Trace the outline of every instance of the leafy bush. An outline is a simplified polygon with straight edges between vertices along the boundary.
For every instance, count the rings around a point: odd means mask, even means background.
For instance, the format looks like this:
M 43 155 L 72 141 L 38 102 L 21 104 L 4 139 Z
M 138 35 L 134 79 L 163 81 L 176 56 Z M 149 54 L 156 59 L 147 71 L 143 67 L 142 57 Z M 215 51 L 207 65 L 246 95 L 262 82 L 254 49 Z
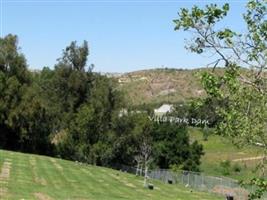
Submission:
M 203 128 L 203 141 L 208 141 L 208 138 L 210 134 L 209 128 L 208 130 L 205 126 L 205 128 Z
M 233 166 L 233 171 L 236 172 L 240 172 L 242 170 L 241 166 L 237 163 L 236 162 Z
M 225 160 L 221 162 L 220 161 L 220 165 L 222 172 L 222 174 L 226 176 L 226 175 L 230 175 L 231 171 L 231 164 L 230 160 Z

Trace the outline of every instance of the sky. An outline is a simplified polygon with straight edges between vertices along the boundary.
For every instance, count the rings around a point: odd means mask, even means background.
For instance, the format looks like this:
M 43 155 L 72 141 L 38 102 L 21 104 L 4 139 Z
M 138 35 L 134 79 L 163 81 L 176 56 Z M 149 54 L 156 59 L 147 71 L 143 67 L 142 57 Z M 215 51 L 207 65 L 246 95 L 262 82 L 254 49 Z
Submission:
M 174 68 L 187 68 L 189 69 L 203 67 L 215 58 L 208 56 L 202 56 L 193 54 L 184 48 L 186 39 L 190 40 L 192 36 L 188 33 L 181 31 L 174 31 L 174 25 L 173 21 L 177 16 L 178 11 L 182 8 L 191 8 L 194 4 L 202 7 L 207 4 L 214 3 L 221 5 L 227 1 L 201 0 L 197 1 L 185 0 L 135 0 L 98 0 L 68 0 L 1 0 L 1 37 L 10 33 L 18 35 L 21 51 L 26 57 L 28 65 L 30 69 L 41 69 L 45 66 L 53 68 L 56 63 L 58 58 L 62 56 L 62 50 L 72 41 L 76 41 L 81 45 L 84 39 L 89 42 L 90 53 L 88 60 L 88 64 L 94 64 L 96 72 L 126 72 L 145 69 L 165 67 Z M 231 10 L 220 26 L 232 28 L 241 32 L 245 30 L 245 26 L 242 19 L 242 14 L 245 10 L 246 0 L 229 0 Z

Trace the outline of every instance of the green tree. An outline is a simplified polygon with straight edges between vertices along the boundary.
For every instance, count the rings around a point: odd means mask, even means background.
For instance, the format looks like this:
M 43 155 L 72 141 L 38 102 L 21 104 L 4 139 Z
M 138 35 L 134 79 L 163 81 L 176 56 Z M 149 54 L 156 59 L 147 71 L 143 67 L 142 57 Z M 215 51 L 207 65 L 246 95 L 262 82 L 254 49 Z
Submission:
M 43 100 L 39 98 L 38 94 L 38 90 L 35 85 L 31 85 L 25 92 L 22 97 L 20 104 L 16 107 L 16 111 L 11 113 L 9 117 L 12 122 L 12 126 L 19 134 L 19 142 L 21 151 L 35 153 L 40 154 L 53 155 L 53 147 L 51 143 L 51 139 L 50 139 L 53 121 L 48 109 L 43 102 Z
M 34 79 L 35 73 L 31 74 L 27 69 L 27 64 L 24 55 L 20 53 L 18 45 L 17 46 L 18 41 L 17 36 L 11 35 L 7 35 L 6 37 L 0 40 L 0 84 L 0 130 L 1 134 L 0 147 L 14 150 L 18 150 L 42 154 L 52 154 L 52 146 L 49 138 L 51 127 L 50 128 L 51 121 L 45 105 L 39 96 L 40 92 L 38 85 L 35 84 Z
M 161 168 L 165 169 L 170 168 L 175 166 L 180 169 L 194 171 L 200 171 L 199 167 L 200 163 L 200 159 L 202 155 L 204 155 L 203 149 L 202 145 L 198 144 L 196 141 L 190 144 L 189 137 L 186 126 L 184 125 L 180 125 L 169 123 L 165 123 L 159 124 L 155 123 L 153 130 L 153 156 L 155 164 Z
M 67 48 L 63 51 L 63 55 L 62 58 L 59 59 L 59 65 L 63 65 L 68 68 L 79 71 L 85 71 L 86 69 L 87 58 L 89 54 L 89 51 L 88 42 L 86 41 L 83 42 L 82 46 L 77 46 L 77 42 L 76 41 L 72 41 L 70 45 L 66 47 Z M 89 70 L 91 70 L 90 67 Z
M 111 154 L 114 134 L 113 130 L 115 126 L 114 123 L 115 118 L 117 117 L 123 101 L 119 91 L 115 90 L 115 86 L 112 80 L 98 74 L 91 74 L 92 82 L 90 82 L 90 88 L 88 93 L 80 105 L 73 109 L 64 111 L 66 116 L 64 118 L 68 120 L 68 124 L 62 126 L 66 133 L 67 137 L 63 141 L 58 144 L 63 157 L 98 165 L 108 165 L 113 157 Z
M 217 111 L 221 119 L 217 128 L 217 132 L 231 138 L 235 144 L 242 146 L 249 144 L 262 143 L 266 152 L 267 137 L 266 135 L 267 125 L 267 81 L 266 76 L 267 50 L 267 23 L 266 19 L 267 13 L 267 0 L 250 0 L 247 4 L 247 10 L 243 17 L 248 29 L 242 33 L 238 33 L 228 28 L 224 27 L 220 28 L 219 23 L 227 14 L 229 10 L 229 4 L 226 4 L 220 8 L 215 4 L 208 5 L 203 9 L 195 6 L 191 10 L 183 8 L 178 14 L 180 16 L 174 21 L 176 30 L 190 31 L 193 35 L 192 42 L 186 47 L 191 51 L 199 54 L 210 53 L 215 55 L 215 61 L 212 63 L 214 70 L 209 72 L 204 72 L 202 78 L 203 85 L 208 95 L 212 98 L 225 102 L 225 106 L 218 107 Z M 216 66 L 225 66 L 223 73 L 217 73 Z M 250 198 L 254 198 L 252 194 Z
M 114 132 L 115 136 L 113 142 L 114 146 L 113 151 L 114 158 L 113 156 L 112 163 L 123 164 L 133 166 L 135 165 L 135 158 L 138 154 L 143 160 L 142 151 L 141 147 L 143 143 L 150 140 L 152 132 L 150 130 L 152 126 L 151 122 L 146 114 L 142 113 L 136 113 L 131 111 L 126 114 L 122 116 L 115 118 L 114 125 Z
M 63 52 L 62 57 L 58 59 L 58 63 L 55 66 L 55 70 L 51 70 L 45 66 L 40 74 L 35 75 L 35 81 L 40 89 L 41 91 L 38 95 L 43 99 L 45 104 L 52 119 L 52 133 L 53 137 L 57 138 L 56 142 L 59 146 L 58 147 L 67 158 L 67 153 L 73 145 L 69 145 L 72 141 L 70 138 L 66 139 L 65 137 L 69 136 L 69 129 L 71 124 L 75 124 L 75 120 L 77 113 L 90 97 L 93 84 L 93 77 L 92 68 L 86 65 L 89 52 L 87 43 L 85 40 L 82 46 L 78 46 L 76 42 L 72 42 Z M 64 140 L 68 145 L 64 145 L 66 148 L 63 152 L 63 144 L 58 141 L 61 137 L 57 136 L 63 134 L 66 141 Z
M 11 117 L 18 113 L 18 106 L 20 105 L 22 97 L 25 92 L 31 81 L 29 72 L 27 70 L 27 65 L 26 60 L 23 54 L 19 52 L 18 41 L 17 36 L 13 35 L 8 35 L 5 37 L 0 39 L 0 148 L 17 149 L 19 148 L 19 144 L 20 132 L 16 131 L 15 125 L 19 119 Z

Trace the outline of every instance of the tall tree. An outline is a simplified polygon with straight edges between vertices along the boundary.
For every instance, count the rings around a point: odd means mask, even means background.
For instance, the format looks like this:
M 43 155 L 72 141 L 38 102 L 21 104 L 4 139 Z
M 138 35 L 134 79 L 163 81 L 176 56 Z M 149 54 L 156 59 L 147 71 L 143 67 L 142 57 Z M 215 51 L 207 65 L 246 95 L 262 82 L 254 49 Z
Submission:
M 22 97 L 30 83 L 31 82 L 29 73 L 27 70 L 27 65 L 26 60 L 23 54 L 19 52 L 18 41 L 17 36 L 13 35 L 8 35 L 5 37 L 0 39 L 0 147 L 4 148 L 13 149 L 17 149 L 19 146 L 19 139 L 20 135 L 15 126 L 19 119 L 14 117 L 18 111 L 18 107 L 21 102 Z
M 153 130 L 153 156 L 155 164 L 161 168 L 165 169 L 173 167 L 185 170 L 196 171 L 200 171 L 199 164 L 200 166 L 200 159 L 202 155 L 204 155 L 203 149 L 202 145 L 198 144 L 196 141 L 191 144 L 190 143 L 189 137 L 186 126 L 182 124 L 164 123 L 160 124 L 156 123 L 155 122 Z
M 215 60 L 212 64 L 214 68 L 223 65 L 226 67 L 221 75 L 214 70 L 211 72 L 205 72 L 202 77 L 203 86 L 209 96 L 225 102 L 225 106 L 217 108 L 218 113 L 222 119 L 218 125 L 217 129 L 219 133 L 230 137 L 235 144 L 242 146 L 249 144 L 261 143 L 264 147 L 265 153 L 267 149 L 267 108 L 266 110 L 267 101 L 267 22 L 266 18 L 267 14 L 267 0 L 250 0 L 247 4 L 247 10 L 243 17 L 248 30 L 242 33 L 238 33 L 233 30 L 224 27 L 220 28 L 219 23 L 227 14 L 229 10 L 229 4 L 226 4 L 220 8 L 215 4 L 208 5 L 203 9 L 195 6 L 191 10 L 184 8 L 178 13 L 179 17 L 175 21 L 175 30 L 180 30 L 189 31 L 194 34 L 190 43 L 187 47 L 193 52 L 200 54 L 209 53 L 216 55 Z
M 63 51 L 63 55 L 61 59 L 59 59 L 60 63 L 61 64 L 66 66 L 64 67 L 68 67 L 74 70 L 81 71 L 85 71 L 86 69 L 87 58 L 89 54 L 89 51 L 88 42 L 86 41 L 83 42 L 82 46 L 77 46 L 77 42 L 76 41 L 72 41 L 70 45 L 66 47 L 67 48 Z

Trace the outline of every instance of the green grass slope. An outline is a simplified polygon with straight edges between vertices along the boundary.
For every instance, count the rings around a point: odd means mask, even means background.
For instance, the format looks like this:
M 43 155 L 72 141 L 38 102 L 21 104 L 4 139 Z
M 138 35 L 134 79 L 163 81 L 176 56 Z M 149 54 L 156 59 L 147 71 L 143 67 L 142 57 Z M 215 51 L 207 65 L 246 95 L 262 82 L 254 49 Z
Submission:
M 221 136 L 215 135 L 213 134 L 209 136 L 207 141 L 204 141 L 202 132 L 200 128 L 189 128 L 190 138 L 192 141 L 196 140 L 203 145 L 204 150 L 205 154 L 201 160 L 201 169 L 204 173 L 208 175 L 219 176 L 227 176 L 236 179 L 241 180 L 250 179 L 260 174 L 260 170 L 256 170 L 258 165 L 261 159 L 257 159 L 263 156 L 263 149 L 259 147 L 255 146 L 246 146 L 242 148 L 238 148 L 231 143 L 229 139 L 224 138 Z M 229 174 L 225 174 L 225 171 L 220 164 L 222 162 L 228 160 L 230 162 Z
M 168 185 L 158 181 L 151 181 L 155 187 L 154 191 L 143 188 L 142 178 L 140 177 L 106 168 L 86 165 L 80 165 L 74 162 L 42 156 L 33 155 L 0 150 L 0 199 L 5 200 L 5 199 L 16 200 L 31 200 L 33 199 L 42 200 L 116 200 L 122 199 L 129 200 L 189 200 L 194 199 L 198 200 L 203 199 L 209 200 L 224 199 L 214 195 L 201 192 L 193 191 L 180 185 Z

